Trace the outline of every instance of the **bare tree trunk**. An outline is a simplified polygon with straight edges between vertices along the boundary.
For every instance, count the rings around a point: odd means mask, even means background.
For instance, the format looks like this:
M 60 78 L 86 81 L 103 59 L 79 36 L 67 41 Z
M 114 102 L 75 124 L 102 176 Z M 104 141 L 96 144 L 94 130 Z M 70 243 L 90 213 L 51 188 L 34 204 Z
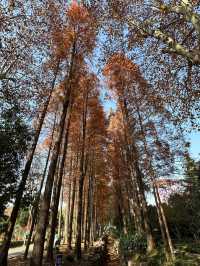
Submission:
M 162 218 L 164 225 L 165 230 L 168 244 L 172 260 L 173 259 L 175 259 L 174 250 L 172 242 L 169 231 L 167 222 L 165 214 L 163 209 L 162 204 L 158 190 L 157 186 L 155 186 L 155 190 L 159 205 Z
M 94 184 L 94 177 L 92 174 L 90 182 L 90 187 L 89 202 L 89 206 L 88 221 L 87 236 L 86 240 L 88 245 L 90 245 L 91 241 L 91 233 L 92 219 L 93 215 L 92 217 L 93 208 L 94 200 L 93 201 L 94 195 L 94 190 L 93 192 Z
M 129 134 L 129 129 L 126 124 L 127 123 L 128 125 L 128 116 L 126 108 L 126 103 L 124 103 L 124 109 L 122 109 L 123 117 L 124 115 L 123 122 L 125 127 L 124 134 L 124 138 L 125 144 L 124 142 L 125 150 L 125 154 L 124 152 L 125 159 L 125 163 L 127 167 L 130 176 L 127 180 L 129 185 L 130 185 L 132 191 L 133 201 L 132 203 L 135 216 L 134 217 L 134 221 L 136 228 L 137 232 L 142 233 L 144 233 L 144 229 L 142 205 L 141 199 L 139 196 L 139 192 L 137 184 L 136 185 L 135 170 L 133 165 L 133 161 L 136 159 L 133 156 L 133 152 L 130 148 L 131 145 L 132 147 L 132 142 L 133 140 L 128 136 Z
M 135 173 L 134 172 L 134 168 L 132 162 L 134 159 L 131 154 L 132 153 L 129 148 L 128 139 L 125 132 L 125 139 L 126 143 L 125 145 L 126 157 L 126 162 L 127 168 L 129 172 L 130 176 L 128 179 L 128 182 L 132 190 L 133 202 L 133 207 L 135 216 L 134 219 L 135 224 L 137 232 L 142 233 L 144 233 L 144 230 L 143 215 L 141 198 L 139 196 L 139 192 L 138 187 L 136 183 Z
M 93 243 L 96 239 L 97 238 L 99 237 L 99 230 L 97 230 L 97 219 L 98 221 L 97 215 L 98 217 L 97 210 L 98 206 L 97 205 L 98 199 L 97 186 L 95 178 L 95 174 L 94 173 L 93 180 L 93 187 L 92 200 L 92 204 L 91 209 L 92 207 L 91 214 L 91 226 L 90 239 L 92 243 L 93 245 Z
M 58 230 L 58 237 L 60 241 L 61 241 L 63 234 L 62 227 L 63 211 L 63 187 L 61 187 L 60 204 L 60 211 L 59 215 Z M 54 236 L 55 238 L 55 233 Z M 59 207 L 59 204 L 58 205 Z
M 147 240 L 147 250 L 148 252 L 152 252 L 155 248 L 155 241 L 153 237 L 152 230 L 151 228 L 149 219 L 148 214 L 147 204 L 145 196 L 144 187 L 142 178 L 142 174 L 140 170 L 137 162 L 134 163 L 135 168 L 137 181 L 139 190 L 139 195 L 141 199 L 142 204 L 143 216 L 144 220 L 144 224 Z
M 56 184 L 55 201 L 54 199 L 52 210 L 52 216 L 50 228 L 50 234 L 47 251 L 47 257 L 48 261 L 53 261 L 53 246 L 55 234 L 57 219 L 58 210 L 60 195 L 63 177 L 64 170 L 66 157 L 67 153 L 68 143 L 69 130 L 71 117 L 71 111 L 72 105 L 69 110 L 69 115 L 67 123 L 66 131 L 64 137 L 64 142 L 63 153 L 58 176 L 58 180 Z
M 93 233 L 92 237 L 93 235 L 92 242 L 94 242 L 97 238 L 98 237 L 100 236 L 97 234 L 98 216 L 97 208 L 98 210 L 97 201 L 97 197 L 96 195 L 93 207 L 92 217 L 93 225 Z M 95 195 L 97 192 L 97 187 L 95 191 L 96 192 Z
M 71 203 L 71 197 L 72 183 L 72 179 L 73 163 L 73 155 L 71 155 L 70 162 L 69 179 L 68 195 L 68 199 L 67 206 L 65 212 L 65 216 L 64 233 L 64 243 L 68 242 L 67 241 L 68 232 L 69 224 L 69 219 L 71 211 L 70 209 Z
M 49 161 L 51 151 L 53 142 L 53 138 L 55 129 L 56 121 L 56 113 L 55 115 L 54 122 L 52 131 L 51 142 L 49 146 L 48 154 L 47 157 L 43 174 L 39 190 L 35 201 L 35 205 L 33 211 L 33 216 L 30 230 L 28 239 L 26 244 L 26 248 L 24 254 L 24 259 L 26 259 L 28 254 L 29 249 L 31 241 L 34 228 L 36 222 L 39 205 L 40 197 L 41 197 L 41 193 L 43 186 L 46 175 L 46 173 Z
M 45 237 L 46 233 L 46 229 L 48 222 L 49 211 L 50 203 L 51 199 L 52 189 L 57 162 L 58 157 L 60 150 L 61 144 L 65 123 L 65 121 L 70 101 L 71 93 L 71 81 L 73 73 L 73 69 L 75 52 L 75 43 L 74 43 L 71 55 L 71 59 L 69 72 L 68 76 L 65 81 L 65 91 L 62 114 L 59 125 L 59 130 L 58 137 L 54 145 L 53 151 L 48 173 L 45 189 L 43 197 L 41 204 L 39 219 L 36 230 L 36 234 L 35 238 L 33 251 L 31 261 L 31 266 L 38 266 L 42 265 Z
M 153 167 L 152 166 L 151 161 L 149 161 L 149 166 L 152 174 L 151 179 L 153 186 L 153 192 L 156 203 L 156 206 L 159 222 L 162 236 L 166 251 L 166 256 L 168 260 L 169 258 L 169 253 L 171 257 L 173 260 L 174 258 L 174 252 L 172 243 L 168 228 L 167 222 L 166 219 L 160 198 L 160 197 L 157 186 L 156 185 L 154 182 L 156 179 L 156 178 Z M 144 129 L 142 119 L 139 107 L 136 101 L 136 106 L 137 110 L 138 118 L 140 124 L 141 132 L 143 136 L 143 139 L 145 151 L 148 157 L 151 158 L 151 156 L 148 150 L 145 132 Z
M 81 242 L 85 241 L 84 240 L 85 234 L 84 236 L 85 230 L 86 214 L 86 197 L 87 199 L 86 194 L 87 189 L 86 182 L 85 183 L 83 186 L 83 194 L 82 207 L 83 211 L 82 220 L 82 226 L 81 224 L 82 228 L 82 235 Z
M 40 134 L 46 114 L 52 94 L 52 93 L 54 89 L 58 71 L 59 69 L 59 61 L 55 70 L 55 74 L 54 78 L 52 82 L 51 89 L 48 97 L 45 103 L 40 117 L 38 123 L 37 127 L 32 144 L 32 145 L 28 154 L 27 159 L 20 183 L 16 194 L 16 197 L 13 209 L 10 218 L 9 222 L 5 236 L 0 252 L 0 265 L 5 266 L 7 266 L 7 262 L 8 252 L 10 245 L 12 236 L 20 206 L 23 195 L 24 190 L 31 166 L 33 158 Z
M 77 150 L 76 161 L 76 162 L 73 168 L 74 173 L 73 175 L 72 192 L 71 206 L 70 210 L 69 225 L 68 230 L 68 234 L 67 245 L 69 249 L 72 249 L 72 238 L 75 237 L 75 227 L 73 221 L 76 220 L 77 215 L 76 214 L 76 205 L 77 199 L 76 201 L 77 196 L 76 189 L 77 184 L 76 180 L 76 176 L 78 171 L 79 161 L 79 153 Z
M 143 175 L 139 167 L 138 160 L 138 153 L 136 145 L 135 146 L 134 136 L 132 132 L 130 124 L 128 111 L 126 98 L 123 95 L 121 109 L 122 109 L 123 119 L 124 124 L 127 131 L 127 139 L 130 141 L 126 142 L 131 145 L 132 149 L 131 151 L 134 156 L 130 162 L 130 164 L 132 160 L 132 168 L 134 172 L 135 170 L 135 183 L 138 188 L 139 201 L 140 199 L 140 202 L 141 200 L 144 225 L 145 230 L 147 239 L 147 251 L 150 252 L 155 249 L 156 244 L 153 236 L 152 232 L 148 215 L 147 204 L 146 200 L 145 195 L 143 180 Z
M 32 258 L 31 263 L 32 266 L 38 266 L 42 264 L 43 252 L 45 239 L 46 229 L 48 222 L 49 210 L 51 198 L 53 182 L 54 180 L 54 175 L 56 168 L 58 156 L 60 149 L 63 132 L 65 123 L 65 120 L 69 104 L 70 90 L 68 89 L 63 108 L 63 111 L 59 125 L 59 129 L 60 129 L 59 133 L 58 138 L 55 143 L 53 150 L 47 178 L 44 194 L 41 203 L 41 207 L 39 215 L 39 220 L 37 226 L 35 239 L 34 244 L 33 254 Z
M 87 249 L 89 245 L 90 239 L 91 220 L 91 206 L 92 194 L 91 196 L 92 192 L 92 178 L 91 174 L 93 173 L 90 173 L 89 177 L 89 181 L 87 195 L 87 202 L 86 213 L 85 230 L 85 235 L 84 248 Z
M 81 248 L 82 230 L 82 205 L 83 193 L 83 189 L 85 173 L 84 169 L 85 159 L 85 146 L 86 130 L 86 126 L 87 120 L 86 122 L 87 115 L 88 95 L 89 92 L 87 90 L 86 93 L 84 101 L 83 113 L 82 126 L 82 145 L 80 163 L 80 174 L 79 181 L 78 200 L 78 204 L 77 223 L 76 242 L 75 252 L 77 259 L 80 259 L 81 257 Z
M 69 220 L 68 235 L 68 239 L 67 244 L 69 249 L 72 249 L 71 243 L 72 241 L 73 225 L 74 211 L 75 200 L 76 186 L 76 178 L 74 175 L 73 180 L 72 189 L 72 193 L 71 208 Z
M 77 259 L 80 259 L 82 254 L 81 249 L 81 245 L 82 227 L 82 205 L 83 191 L 84 175 L 82 174 L 79 178 L 79 182 L 78 199 L 78 205 L 77 220 L 77 224 L 76 241 L 76 255 Z
M 169 255 L 167 254 L 169 253 L 167 240 L 166 238 L 164 226 L 162 218 L 162 216 L 159 206 L 159 204 L 155 189 L 155 187 L 153 184 L 153 192 L 156 204 L 156 208 L 159 222 L 161 233 L 165 249 L 165 254 L 168 260 Z
M 131 226 L 132 229 L 133 227 L 134 226 L 137 231 L 137 226 L 136 219 L 134 219 L 134 225 L 132 221 L 133 217 L 131 213 L 131 206 L 130 191 L 128 185 L 128 181 L 127 183 L 128 179 L 125 183 L 125 185 L 126 193 L 128 197 L 127 202 L 128 208 L 128 212 L 129 226 Z M 134 212 L 136 211 L 134 210 L 133 210 Z M 134 214 L 135 216 L 135 213 Z

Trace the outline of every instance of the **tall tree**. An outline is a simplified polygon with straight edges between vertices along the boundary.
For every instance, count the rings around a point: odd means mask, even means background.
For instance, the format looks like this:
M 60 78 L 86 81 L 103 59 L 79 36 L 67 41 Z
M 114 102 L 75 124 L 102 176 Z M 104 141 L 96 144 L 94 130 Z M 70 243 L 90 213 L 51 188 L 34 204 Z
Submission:
M 38 222 L 36 230 L 36 235 L 34 245 L 33 254 L 31 262 L 32 265 L 41 265 L 42 263 L 44 244 L 45 239 L 46 227 L 48 220 L 49 211 L 52 189 L 57 162 L 64 130 L 65 122 L 70 100 L 73 96 L 73 89 L 79 75 L 78 70 L 78 63 L 79 67 L 84 57 L 91 52 L 94 44 L 95 36 L 95 29 L 91 26 L 92 18 L 86 9 L 81 5 L 75 2 L 73 2 L 66 12 L 68 16 L 67 26 L 65 27 L 63 32 L 60 32 L 60 35 L 55 35 L 56 41 L 58 41 L 57 46 L 57 51 L 59 52 L 63 50 L 63 45 L 67 45 L 69 53 L 64 55 L 69 65 L 68 73 L 65 76 L 63 84 L 63 93 L 64 95 L 62 105 L 62 112 L 58 128 L 59 128 L 58 136 L 52 151 L 52 156 L 51 161 L 49 167 L 45 189 L 43 197 L 41 204 L 41 208 Z M 87 27 L 87 34 L 85 34 L 85 30 Z M 63 35 L 64 39 L 61 39 Z M 66 41 L 63 43 L 62 41 Z

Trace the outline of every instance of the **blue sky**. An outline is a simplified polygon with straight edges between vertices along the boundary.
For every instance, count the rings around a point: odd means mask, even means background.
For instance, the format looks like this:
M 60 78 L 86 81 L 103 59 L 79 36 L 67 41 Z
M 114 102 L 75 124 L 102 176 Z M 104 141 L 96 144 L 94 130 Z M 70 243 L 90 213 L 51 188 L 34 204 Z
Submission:
M 190 152 L 191 156 L 195 159 L 200 160 L 200 132 L 193 132 L 189 134 L 188 135 L 188 139 L 191 143 Z
M 200 160 L 200 130 L 199 132 L 193 131 L 195 132 L 189 133 L 186 135 L 186 139 L 191 143 L 190 149 L 189 150 L 191 155 L 193 159 L 198 160 Z M 102 98 L 104 109 L 106 113 L 110 113 L 109 112 L 111 108 L 114 109 L 116 108 L 116 104 L 114 100 L 104 100 L 104 94 L 103 92 Z M 106 93 L 106 90 L 105 91 Z

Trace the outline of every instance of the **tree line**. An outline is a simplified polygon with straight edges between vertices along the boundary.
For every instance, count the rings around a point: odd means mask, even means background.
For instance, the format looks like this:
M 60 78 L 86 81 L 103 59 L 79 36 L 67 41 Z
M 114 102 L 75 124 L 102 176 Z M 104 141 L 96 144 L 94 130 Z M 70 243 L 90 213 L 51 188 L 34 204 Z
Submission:
M 73 1 L 69 3 L 45 1 L 34 1 L 7 1 L 1 4 L 2 9 L 0 18 L 2 35 L 0 42 L 2 59 L 0 71 L 1 92 L 1 185 L 0 198 L 3 202 L 0 212 L 2 218 L 7 203 L 13 201 L 13 208 L 7 226 L 0 252 L 0 261 L 2 265 L 7 265 L 8 252 L 11 242 L 17 218 L 23 205 L 31 205 L 30 230 L 24 257 L 27 257 L 30 244 L 34 238 L 31 265 L 42 265 L 45 247 L 47 251 L 47 260 L 53 261 L 53 250 L 55 234 L 58 226 L 58 235 L 62 236 L 70 249 L 75 239 L 75 256 L 80 260 L 82 253 L 81 245 L 83 241 L 85 250 L 100 236 L 102 227 L 112 220 L 120 230 L 126 233 L 133 229 L 146 239 L 148 253 L 158 247 L 152 228 L 147 199 L 147 193 L 153 194 L 159 227 L 167 261 L 175 258 L 174 248 L 164 206 L 160 195 L 159 180 L 173 175 L 179 169 L 178 162 L 188 158 L 188 148 L 183 135 L 187 130 L 198 129 L 199 93 L 198 83 L 199 77 L 199 26 L 200 17 L 196 1 L 193 5 L 187 1 L 165 3 L 160 0 L 149 6 L 145 1 L 102 1 Z M 116 106 L 114 111 L 106 115 L 102 101 L 102 86 L 107 88 L 108 96 L 114 99 Z M 38 175 L 29 177 L 38 156 L 42 158 Z M 36 182 L 33 192 L 28 193 L 33 177 Z M 100 76 L 97 72 L 97 68 L 102 72 Z

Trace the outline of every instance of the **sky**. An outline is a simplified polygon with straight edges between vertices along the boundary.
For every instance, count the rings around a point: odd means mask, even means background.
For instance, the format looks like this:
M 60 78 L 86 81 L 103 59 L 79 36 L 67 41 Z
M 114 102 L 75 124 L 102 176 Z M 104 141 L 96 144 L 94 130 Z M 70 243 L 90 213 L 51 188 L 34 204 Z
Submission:
M 187 134 L 186 139 L 188 141 L 191 143 L 190 149 L 189 149 L 191 157 L 196 160 L 200 160 L 200 130 L 199 132 L 193 131 L 195 132 L 189 133 Z M 111 100 L 103 100 L 103 96 L 105 95 L 102 95 L 103 104 L 105 112 L 108 114 L 111 108 L 114 109 L 116 108 L 116 104 L 115 101 Z
M 94 55 L 93 62 L 88 62 L 88 63 L 93 71 L 95 72 L 100 79 L 101 86 L 100 84 L 101 90 L 101 99 L 103 103 L 105 113 L 108 115 L 110 111 L 110 109 L 116 109 L 116 103 L 114 100 L 108 99 L 110 100 L 105 100 L 105 95 L 108 91 L 105 85 L 105 81 L 98 67 L 98 63 L 99 59 L 101 56 L 101 49 L 98 45 L 97 48 L 95 50 Z M 190 149 L 189 149 L 191 157 L 196 160 L 200 160 L 200 130 L 199 132 L 195 132 L 189 133 L 186 135 L 186 140 L 190 142 L 191 144 Z M 100 34 L 99 39 L 99 41 L 100 43 L 106 41 L 106 37 L 102 34 Z M 136 60 L 136 64 L 137 62 L 140 65 L 141 62 L 138 62 L 141 60 L 142 56 L 137 58 L 139 61 Z
M 188 135 L 188 140 L 191 142 L 190 153 L 192 157 L 193 158 L 197 160 L 200 160 L 200 132 L 193 132 L 189 134 Z

